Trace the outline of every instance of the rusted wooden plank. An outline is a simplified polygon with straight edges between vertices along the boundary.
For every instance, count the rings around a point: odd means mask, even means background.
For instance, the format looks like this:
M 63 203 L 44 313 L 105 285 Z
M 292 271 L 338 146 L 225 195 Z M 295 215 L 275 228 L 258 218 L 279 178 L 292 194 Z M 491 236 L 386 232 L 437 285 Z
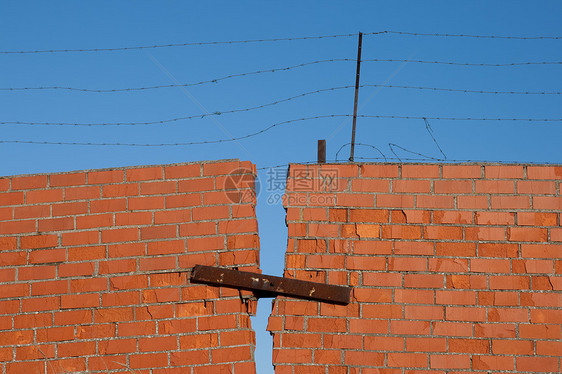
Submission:
M 210 266 L 196 265 L 191 275 L 191 281 L 197 283 L 202 283 L 236 288 L 253 291 L 259 296 L 271 296 L 280 295 L 339 304 L 349 304 L 351 287 L 333 285 L 274 276 Z

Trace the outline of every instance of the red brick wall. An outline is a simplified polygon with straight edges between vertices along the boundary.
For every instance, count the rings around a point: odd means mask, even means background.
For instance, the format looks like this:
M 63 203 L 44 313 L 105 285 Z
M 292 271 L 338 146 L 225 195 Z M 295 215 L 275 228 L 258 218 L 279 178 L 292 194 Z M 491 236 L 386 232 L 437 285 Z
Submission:
M 257 226 L 253 188 L 255 168 L 251 163 L 234 161 L 99 170 L 45 175 L 0 177 L 0 373 L 124 372 L 165 374 L 184 373 L 255 373 L 253 358 L 255 341 L 249 317 L 255 308 L 255 301 L 233 289 L 190 284 L 188 270 L 196 264 L 217 265 L 257 271 L 259 267 Z M 229 178 L 228 174 L 243 168 L 240 176 Z
M 273 359 L 277 374 L 396 373 L 497 372 L 560 372 L 562 352 L 562 260 L 561 194 L 562 167 L 510 165 L 432 165 L 352 164 L 346 165 L 291 165 L 285 202 L 289 234 L 285 276 L 354 287 L 351 304 L 344 306 L 282 298 L 275 300 L 268 328 L 274 335 Z

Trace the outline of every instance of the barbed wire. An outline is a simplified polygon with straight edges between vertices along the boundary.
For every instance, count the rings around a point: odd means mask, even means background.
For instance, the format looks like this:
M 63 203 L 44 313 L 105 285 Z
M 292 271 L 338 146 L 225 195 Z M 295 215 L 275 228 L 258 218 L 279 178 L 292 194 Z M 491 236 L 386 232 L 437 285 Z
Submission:
M 203 141 L 189 142 L 167 143 L 105 143 L 83 142 L 61 142 L 39 141 L 15 140 L 0 140 L 0 144 L 27 144 L 50 145 L 70 145 L 93 146 L 120 146 L 143 147 L 153 147 L 176 146 L 186 146 L 208 144 L 222 143 L 236 141 L 260 135 L 276 127 L 286 124 L 310 120 L 348 116 L 352 115 L 339 115 L 333 114 L 331 115 L 322 115 L 310 117 L 306 117 L 278 122 L 264 128 L 258 131 L 241 136 L 222 139 Z
M 239 77 L 242 77 L 267 73 L 273 73 L 291 70 L 307 66 L 325 63 L 336 62 L 356 62 L 356 59 L 344 58 L 337 58 L 333 59 L 318 60 L 280 68 L 266 69 L 242 73 L 233 74 L 221 77 L 191 83 L 160 85 L 107 89 L 98 89 L 77 87 L 59 86 L 15 87 L 0 87 L 0 91 L 24 91 L 47 90 L 62 90 L 97 93 L 109 93 L 139 91 L 168 88 L 188 87 L 208 84 Z M 561 65 L 562 61 L 515 62 L 511 63 L 469 63 L 449 61 L 436 61 L 422 60 L 400 59 L 365 59 L 361 62 L 391 62 L 433 64 L 456 66 L 489 67 L 504 67 L 542 65 Z M 540 92 L 522 91 L 495 91 L 473 90 L 429 87 L 389 85 L 362 85 L 362 87 L 372 86 L 379 87 L 412 89 L 474 93 L 501 94 L 554 95 L 559 95 L 561 92 L 548 92 L 544 91 Z M 350 86 L 343 86 L 347 88 Z
M 489 35 L 465 34 L 434 33 L 423 33 L 411 32 L 395 31 L 387 30 L 382 32 L 367 33 L 363 33 L 363 35 L 380 34 L 391 34 L 407 36 L 418 36 L 441 37 L 447 37 L 470 38 L 499 39 L 524 40 L 558 40 L 562 39 L 562 36 L 536 36 L 532 37 L 518 36 Z
M 286 124 L 310 120 L 329 118 L 353 117 L 349 114 L 331 114 L 329 115 L 321 115 L 288 120 L 275 123 L 264 128 L 258 131 L 241 136 L 222 139 L 204 141 L 169 143 L 105 143 L 83 142 L 61 142 L 39 141 L 15 140 L 0 140 L 0 144 L 7 144 L 11 143 L 20 144 L 66 145 L 101 146 L 120 146 L 143 147 L 183 146 L 221 143 L 241 140 L 260 135 L 276 127 Z M 387 118 L 410 119 L 454 120 L 487 121 L 529 121 L 533 122 L 556 121 L 562 121 L 562 119 L 534 118 L 495 118 L 441 117 L 421 117 L 399 116 L 367 115 L 359 115 L 356 117 L 371 118 Z M 43 125 L 46 123 L 17 123 L 27 125 L 31 124 L 38 125 Z M 9 122 L 0 122 L 0 124 L 14 124 Z M 51 126 L 55 123 L 49 123 Z
M 447 160 L 436 158 L 438 159 L 418 158 L 403 158 L 387 157 L 386 160 L 403 161 L 427 161 L 447 163 L 488 163 L 511 164 L 540 164 L 557 165 L 561 164 L 560 162 L 542 161 L 502 160 L 463 159 L 447 159 Z M 369 160 L 383 160 L 383 157 L 367 157 L 355 156 L 354 159 Z
M 364 143 L 355 143 L 356 146 L 363 146 L 372 148 L 379 152 L 383 157 L 386 161 L 386 155 L 377 147 L 373 145 Z M 336 162 L 340 161 L 338 159 L 339 153 L 347 146 L 352 144 L 350 143 L 345 143 L 339 148 L 335 155 L 335 160 Z
M 500 95 L 504 94 L 511 95 L 562 95 L 562 91 L 520 91 L 478 90 L 423 86 L 405 85 L 368 84 L 367 84 L 362 84 L 358 87 L 375 87 L 400 89 L 424 90 L 482 94 L 493 94 Z M 167 85 L 133 88 L 126 88 L 107 90 L 97 90 L 57 86 L 23 87 L 0 87 L 0 91 L 45 90 L 51 90 L 55 89 L 64 90 L 74 90 L 99 93 L 106 93 L 156 89 L 167 88 L 184 87 L 187 85 L 197 85 L 216 82 L 220 80 L 229 79 L 226 77 L 210 80 L 194 83 L 188 83 L 184 85 Z M 353 88 L 356 86 L 352 85 L 346 85 L 321 89 L 300 94 L 287 99 L 278 100 L 278 102 L 288 101 L 290 99 L 322 92 Z M 264 104 L 265 107 L 271 104 Z M 262 71 L 266 73 L 271 71 Z M 248 75 L 252 73 L 244 73 Z
M 220 45 L 232 44 L 267 43 L 274 42 L 327 39 L 357 36 L 356 32 L 347 34 L 339 34 L 314 36 L 292 37 L 270 38 L 239 40 L 199 42 L 172 43 L 125 47 L 103 48 L 58 49 L 30 50 L 0 51 L 0 54 L 36 54 L 59 53 L 105 52 L 129 51 L 136 50 L 179 47 Z M 371 35 L 384 35 L 382 34 L 410 36 L 446 37 L 469 38 L 500 39 L 523 40 L 561 40 L 562 36 L 531 36 L 533 37 L 519 36 L 489 35 L 463 34 L 435 33 L 426 33 L 410 32 L 387 30 L 362 33 L 366 36 Z
M 160 120 L 140 122 L 117 122 L 95 123 L 82 123 L 60 122 L 38 122 L 16 121 L 0 121 L 0 125 L 45 126 L 83 126 L 87 127 L 92 126 L 131 126 L 156 125 L 163 124 L 196 118 L 203 118 L 212 115 L 220 115 L 221 111 L 213 113 Z M 386 115 L 357 115 L 358 118 L 398 119 L 415 120 L 439 120 L 462 121 L 513 121 L 536 122 L 561 122 L 562 118 L 502 118 L 470 117 L 440 117 L 418 116 Z M 351 114 L 331 114 L 333 115 L 319 116 L 323 118 L 332 117 L 351 117 Z M 231 112 L 238 111 L 252 110 L 252 108 L 246 108 L 231 111 Z M 317 117 L 305 117 L 308 118 L 319 118 Z M 222 113 L 230 113 L 228 111 Z
M 481 90 L 462 89 L 448 88 L 432 87 L 422 86 L 400 85 L 390 85 L 368 84 L 364 84 L 359 87 L 376 87 L 391 88 L 404 89 L 427 90 L 438 91 L 455 92 L 464 93 L 487 94 L 494 94 L 499 95 L 503 94 L 518 95 L 561 95 L 562 92 L 558 91 L 503 91 Z M 346 86 L 349 87 L 355 87 L 353 86 Z
M 343 58 L 339 59 L 332 59 L 318 60 L 280 68 L 266 69 L 249 72 L 228 75 L 226 76 L 191 83 L 179 84 L 159 85 L 140 87 L 135 87 L 112 89 L 95 89 L 74 87 L 54 86 L 28 87 L 14 87 L 0 88 L 0 91 L 11 91 L 34 90 L 64 90 L 99 93 L 108 93 L 134 91 L 150 90 L 155 89 L 168 88 L 187 87 L 214 83 L 233 78 L 268 73 L 273 73 L 291 70 L 312 65 L 333 62 L 340 62 L 357 61 L 353 59 Z
M 467 66 L 490 67 L 506 67 L 513 66 L 536 65 L 558 65 L 562 64 L 562 61 L 549 61 L 527 62 L 498 63 L 471 63 L 448 61 L 435 61 L 423 60 L 401 59 L 365 59 L 360 62 L 392 62 L 409 63 L 432 64 L 452 65 L 457 66 Z
M 267 38 L 261 39 L 236 40 L 226 41 L 193 42 L 179 43 L 160 44 L 141 46 L 107 48 L 93 48 L 69 49 L 30 50 L 8 51 L 0 51 L 0 54 L 34 54 L 57 53 L 88 52 L 108 52 L 125 51 L 151 49 L 177 47 L 200 46 L 234 44 L 262 43 L 288 41 L 307 40 L 347 37 L 355 36 L 358 34 L 336 34 L 334 35 L 308 36 L 300 37 Z

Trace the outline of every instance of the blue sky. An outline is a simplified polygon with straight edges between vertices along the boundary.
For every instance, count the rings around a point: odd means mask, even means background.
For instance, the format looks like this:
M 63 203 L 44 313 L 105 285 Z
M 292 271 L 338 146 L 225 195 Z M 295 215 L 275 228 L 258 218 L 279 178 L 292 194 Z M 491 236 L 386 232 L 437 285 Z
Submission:
M 5 0 L 0 3 L 0 51 L 111 48 L 165 44 L 365 33 L 387 30 L 408 32 L 516 36 L 562 36 L 562 3 L 558 1 L 392 1 L 257 2 L 103 1 L 90 2 Z M 36 126 L 1 124 L 0 141 L 124 143 L 179 143 L 226 139 L 253 133 L 279 122 L 308 117 L 352 114 L 353 88 L 326 91 L 255 110 L 229 114 L 223 112 L 259 106 L 313 91 L 355 84 L 355 63 L 349 60 L 318 63 L 284 71 L 247 75 L 189 87 L 102 93 L 61 90 L 0 91 L 0 121 L 88 123 L 145 122 L 220 112 L 224 114 L 154 125 L 120 126 Z M 206 81 L 237 74 L 292 66 L 320 60 L 356 59 L 357 36 L 346 37 L 257 43 L 204 45 L 108 52 L 0 54 L 0 88 L 58 86 L 105 90 Z M 262 187 L 258 206 L 262 268 L 267 274 L 282 275 L 287 236 L 281 203 L 271 203 L 281 191 L 272 189 L 266 173 L 272 165 L 315 161 L 317 139 L 327 139 L 327 159 L 334 160 L 338 149 L 350 141 L 351 117 L 335 117 L 293 122 L 275 127 L 261 135 L 242 140 L 205 145 L 149 147 L 50 145 L 0 143 L 0 175 L 35 173 L 232 158 L 253 161 L 260 169 Z M 368 86 L 359 91 L 359 115 L 472 118 L 562 118 L 561 95 L 485 94 Z M 428 120 L 435 138 L 448 160 L 506 161 L 561 163 L 562 122 Z M 490 67 L 416 63 L 363 61 L 360 82 L 365 85 L 416 86 L 464 90 L 562 92 L 562 64 Z M 562 61 L 562 40 L 528 40 L 418 36 L 382 34 L 364 36 L 362 58 L 496 64 Z M 394 158 L 444 158 L 422 119 L 358 118 L 356 141 L 370 146 L 356 146 L 356 161 L 384 156 Z M 271 373 L 271 340 L 265 332 L 270 300 L 261 300 L 254 327 L 258 336 L 258 373 Z M 350 147 L 344 147 L 338 158 L 348 159 Z

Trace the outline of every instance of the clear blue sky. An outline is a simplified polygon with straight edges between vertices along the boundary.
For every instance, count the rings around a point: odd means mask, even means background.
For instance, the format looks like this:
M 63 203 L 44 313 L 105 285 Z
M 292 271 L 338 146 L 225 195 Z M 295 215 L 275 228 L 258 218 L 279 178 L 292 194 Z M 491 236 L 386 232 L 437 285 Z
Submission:
M 364 33 L 388 30 L 409 32 L 520 36 L 562 36 L 562 3 L 558 1 L 372 1 L 196 2 L 100 1 L 92 2 L 3 0 L 0 5 L 0 51 L 59 49 L 110 48 L 159 44 Z M 111 52 L 0 54 L 0 88 L 52 86 L 110 89 L 196 82 L 265 69 L 280 68 L 318 60 L 356 58 L 356 36 L 310 40 L 180 47 Z M 236 142 L 175 147 L 138 147 L 0 144 L 0 175 L 48 172 L 231 158 L 253 161 L 259 167 L 262 186 L 258 207 L 262 268 L 266 274 L 282 275 L 286 243 L 284 211 L 280 203 L 268 204 L 267 199 L 281 191 L 267 191 L 267 166 L 316 160 L 316 139 L 327 139 L 328 159 L 333 160 L 338 149 L 350 141 L 351 118 L 339 118 L 302 121 L 278 126 L 261 135 Z M 355 84 L 355 62 L 327 62 L 279 72 L 250 75 L 197 86 L 113 93 L 97 93 L 62 90 L 0 91 L 0 121 L 93 123 L 154 121 L 248 108 L 316 90 Z M 0 140 L 114 143 L 175 143 L 221 139 L 253 133 L 278 122 L 312 116 L 353 113 L 353 88 L 312 95 L 252 111 L 173 122 L 165 125 L 84 127 L 1 125 Z M 484 94 L 388 88 L 363 87 L 359 96 L 359 115 L 495 118 L 562 118 L 561 95 Z M 429 120 L 433 133 L 448 160 L 478 160 L 562 163 L 562 123 Z M 475 90 L 553 92 L 562 91 L 562 64 L 495 67 L 475 67 L 395 62 L 363 62 L 361 83 Z M 363 59 L 400 59 L 500 64 L 519 62 L 562 62 L 562 40 L 520 40 L 408 36 L 384 34 L 364 36 Z M 421 120 L 358 118 L 357 142 L 375 146 L 387 157 L 394 157 L 388 142 L 437 159 L 443 157 Z M 265 330 L 270 300 L 261 300 L 254 327 L 258 336 L 258 373 L 271 373 L 271 340 Z M 377 149 L 358 145 L 355 157 L 381 157 Z M 401 149 L 393 147 L 399 158 L 420 158 Z M 349 158 L 349 148 L 344 148 L 339 159 Z

